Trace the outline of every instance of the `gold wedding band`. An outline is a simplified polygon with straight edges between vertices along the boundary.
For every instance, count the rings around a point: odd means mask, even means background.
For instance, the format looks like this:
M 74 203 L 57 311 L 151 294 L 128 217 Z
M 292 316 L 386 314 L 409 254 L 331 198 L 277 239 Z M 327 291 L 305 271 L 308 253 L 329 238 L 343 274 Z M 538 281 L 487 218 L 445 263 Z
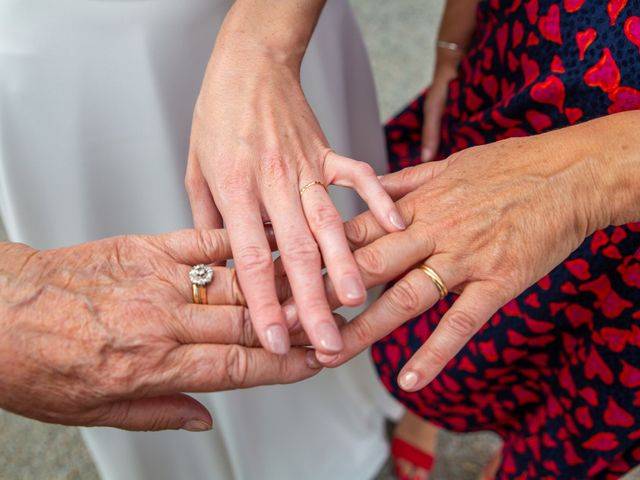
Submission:
M 192 284 L 192 289 L 193 303 L 205 305 L 207 304 L 207 287 L 213 279 L 214 272 L 212 266 L 201 264 L 193 267 L 189 273 L 189 278 Z
M 305 192 L 310 188 L 316 185 L 322 186 L 326 191 L 326 187 L 322 181 L 316 180 L 315 180 L 303 186 L 299 191 L 301 198 Z
M 194 284 L 192 285 L 193 291 L 193 304 L 200 304 L 207 305 L 207 292 L 206 287 L 200 286 Z
M 440 299 L 442 299 L 446 297 L 448 293 L 448 289 L 440 276 L 432 269 L 424 263 L 417 267 L 428 276 L 432 281 L 436 287 L 439 293 Z

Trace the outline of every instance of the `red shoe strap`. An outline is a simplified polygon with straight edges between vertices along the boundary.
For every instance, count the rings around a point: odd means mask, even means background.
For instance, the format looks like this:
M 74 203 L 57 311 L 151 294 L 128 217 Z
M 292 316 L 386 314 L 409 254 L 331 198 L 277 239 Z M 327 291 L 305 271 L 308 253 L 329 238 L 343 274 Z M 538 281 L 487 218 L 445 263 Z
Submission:
M 434 463 L 434 457 L 430 454 L 419 449 L 407 442 L 397 437 L 391 441 L 391 454 L 394 459 L 403 459 L 413 464 L 414 465 L 427 471 L 431 471 Z

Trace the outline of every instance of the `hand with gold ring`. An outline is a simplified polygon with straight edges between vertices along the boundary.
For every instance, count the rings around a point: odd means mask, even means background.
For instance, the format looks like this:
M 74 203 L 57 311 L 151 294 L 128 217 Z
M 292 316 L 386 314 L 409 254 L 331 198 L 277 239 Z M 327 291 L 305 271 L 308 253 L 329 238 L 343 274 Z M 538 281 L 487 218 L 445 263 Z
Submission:
M 537 136 L 507 140 L 461 151 L 444 160 L 406 169 L 383 178 L 383 184 L 392 195 L 409 226 L 405 232 L 386 234 L 368 212 L 347 223 L 346 232 L 368 287 L 398 279 L 372 306 L 343 329 L 345 350 L 336 356 L 316 355 L 324 366 L 340 365 L 405 322 L 431 308 L 448 290 L 458 294 L 426 342 L 400 371 L 397 382 L 404 390 L 415 391 L 430 383 L 466 343 L 503 305 L 520 294 L 567 258 L 594 230 L 640 220 L 640 158 L 633 148 L 625 147 L 640 112 L 628 112 Z M 337 305 L 335 294 L 330 296 Z
M 198 294 L 200 303 L 206 297 L 210 305 L 193 304 L 192 279 L 189 274 L 193 264 L 208 265 L 229 257 L 232 252 L 224 230 L 182 231 L 159 236 L 123 236 L 56 250 L 38 251 L 21 244 L 0 243 L 0 408 L 38 420 L 69 425 L 108 426 L 131 430 L 181 429 L 196 431 L 211 429 L 212 418 L 203 404 L 180 392 L 206 392 L 304 380 L 320 370 L 308 364 L 309 351 L 305 348 L 293 347 L 288 355 L 275 355 L 261 348 L 252 327 L 245 300 L 232 269 L 217 267 L 197 269 L 195 279 L 205 279 Z M 291 337 L 292 345 L 307 346 L 309 340 L 302 335 Z M 286 298 L 291 292 L 283 281 L 277 287 L 279 298 Z
M 351 306 L 361 305 L 366 299 L 365 287 L 345 236 L 342 219 L 326 189 L 331 185 L 353 188 L 363 198 L 385 231 L 401 231 L 405 226 L 392 200 L 382 187 L 375 171 L 369 164 L 339 155 L 332 150 L 308 102 L 300 82 L 300 67 L 306 46 L 324 4 L 323 0 L 235 2 L 221 29 L 202 86 L 194 114 L 186 182 L 196 228 L 220 228 L 223 220 L 228 230 L 240 283 L 246 296 L 254 325 L 264 347 L 275 353 L 285 354 L 290 347 L 283 308 L 276 297 L 272 257 L 263 226 L 264 221 L 271 221 L 284 267 L 292 289 L 301 323 L 316 348 L 327 353 L 339 352 L 344 344 L 334 321 L 323 286 L 322 269 L 323 260 L 341 303 Z

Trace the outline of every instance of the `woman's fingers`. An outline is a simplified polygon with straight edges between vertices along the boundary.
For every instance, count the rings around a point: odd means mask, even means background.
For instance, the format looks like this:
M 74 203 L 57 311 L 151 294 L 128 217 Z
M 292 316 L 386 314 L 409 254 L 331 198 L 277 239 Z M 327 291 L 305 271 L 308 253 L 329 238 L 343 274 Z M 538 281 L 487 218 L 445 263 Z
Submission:
M 339 331 L 335 324 L 326 296 L 321 269 L 321 259 L 317 243 L 309 228 L 297 190 L 291 190 L 287 196 L 273 198 L 266 205 L 277 238 L 283 265 L 296 303 L 298 315 L 301 323 L 315 347 L 328 353 L 340 351 L 343 345 Z M 318 190 L 325 191 L 321 185 L 312 185 L 302 196 L 316 195 Z M 307 212 L 310 224 L 314 222 L 313 212 Z M 322 226 L 327 228 L 328 220 L 318 217 L 319 221 L 324 222 Z M 325 210 L 321 215 L 328 215 Z M 325 243 L 326 237 L 321 237 Z
M 433 306 L 439 298 L 439 292 L 431 279 L 422 270 L 414 268 L 398 281 L 364 312 L 349 323 L 343 328 L 342 332 L 345 343 L 345 349 L 337 355 L 331 356 L 317 353 L 316 357 L 323 365 L 333 367 L 341 365 L 402 324 Z M 446 263 L 442 257 L 434 256 L 428 260 L 429 266 L 440 275 L 446 286 L 458 285 L 462 280 L 457 274 L 455 269 Z
M 247 306 L 246 298 L 242 291 L 237 275 L 236 269 L 225 267 L 213 266 L 213 279 L 206 287 L 208 305 L 234 305 Z M 191 282 L 189 278 L 189 273 L 192 266 L 184 266 L 180 265 L 171 269 L 167 275 L 169 280 L 180 293 L 185 300 L 189 303 L 193 303 L 193 291 Z M 291 296 L 291 291 L 286 277 L 275 277 L 275 288 L 278 300 L 283 301 L 287 299 Z
M 407 391 L 416 391 L 426 386 L 439 374 L 446 365 L 505 302 L 504 296 L 496 295 L 495 289 L 487 288 L 480 282 L 469 284 L 450 309 L 445 313 L 434 331 L 423 346 L 418 350 L 401 371 L 398 377 L 399 386 Z
M 364 246 L 388 234 L 380 225 L 369 210 L 355 217 L 344 224 L 345 233 L 352 248 L 356 249 Z M 399 212 L 404 219 L 405 223 L 411 224 L 413 220 L 414 203 L 408 197 L 400 200 L 397 204 Z M 389 235 L 393 235 L 397 233 L 392 233 Z
M 274 272 L 271 252 L 260 213 L 260 209 L 255 198 L 241 197 L 230 201 L 228 207 L 224 213 L 230 238 L 234 249 L 234 259 L 239 281 L 248 305 L 256 332 L 262 344 L 273 353 L 284 354 L 289 350 L 289 338 L 287 334 L 287 326 L 282 308 L 278 299 L 274 279 Z
M 424 233 L 420 225 L 412 225 L 405 231 L 384 235 L 371 243 L 355 251 L 354 256 L 366 288 L 371 288 L 391 281 L 428 257 L 433 253 L 435 246 L 432 238 Z M 325 277 L 325 287 L 331 308 L 338 308 L 341 304 L 333 284 L 329 279 Z
M 178 263 L 187 265 L 208 264 L 214 263 L 231 258 L 232 254 L 230 242 L 226 230 L 183 230 L 156 236 L 142 237 L 154 244 L 166 253 Z
M 240 306 L 220 305 L 209 306 L 201 305 L 187 305 L 179 306 L 167 327 L 171 334 L 173 339 L 182 344 L 203 344 L 240 345 L 250 347 L 260 347 L 260 342 L 253 326 L 248 309 Z M 311 343 L 303 331 L 291 336 L 290 343 L 297 346 L 307 346 Z
M 320 368 L 315 361 L 313 352 L 306 348 L 293 347 L 287 355 L 274 355 L 261 348 L 249 348 L 237 345 L 213 345 L 200 344 L 179 346 L 168 358 L 163 383 L 153 389 L 153 396 L 175 391 L 198 392 L 211 392 L 253 387 L 263 385 L 295 383 L 319 373 Z
M 386 175 L 380 177 L 380 181 L 383 187 L 393 200 L 397 200 L 412 192 L 434 178 L 445 170 L 449 164 L 448 160 L 442 160 L 405 168 L 397 172 Z
M 105 426 L 132 431 L 147 431 L 176 430 L 181 429 L 196 432 L 210 430 L 212 426 L 212 418 L 206 408 L 196 400 L 184 394 L 174 394 L 165 396 L 119 401 L 99 408 L 89 414 L 90 419 L 88 423 L 94 426 Z
M 446 103 L 448 91 L 448 82 L 441 86 L 435 83 L 428 92 L 425 101 L 424 112 L 423 135 L 422 140 L 421 159 L 424 162 L 434 160 L 437 154 L 440 142 L 442 117 Z
M 304 192 L 302 199 L 302 204 L 308 224 L 320 248 L 330 278 L 341 303 L 348 306 L 356 306 L 362 304 L 366 298 L 366 291 L 361 276 L 346 239 L 342 220 L 324 187 L 319 185 Z
M 210 188 L 202 173 L 196 158 L 190 154 L 187 171 L 185 178 L 185 185 L 190 203 L 192 214 L 194 227 L 197 229 L 209 230 L 210 229 L 219 229 L 223 227 L 223 219 L 215 204 Z
M 369 164 L 338 155 L 330 151 L 325 160 L 325 173 L 327 178 L 331 179 L 332 184 L 345 187 L 353 188 L 367 204 L 371 212 L 382 227 L 388 232 L 400 231 L 406 229 L 406 224 L 389 195 L 385 192 L 375 171 Z

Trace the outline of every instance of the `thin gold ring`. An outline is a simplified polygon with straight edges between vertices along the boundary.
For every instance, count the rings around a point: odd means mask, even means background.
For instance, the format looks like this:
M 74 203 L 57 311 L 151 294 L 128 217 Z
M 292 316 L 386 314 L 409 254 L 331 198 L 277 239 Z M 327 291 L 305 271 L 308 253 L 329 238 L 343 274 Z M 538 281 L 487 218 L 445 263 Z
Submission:
M 436 287 L 439 293 L 440 299 L 442 299 L 446 297 L 448 293 L 448 290 L 443 280 L 434 270 L 424 263 L 417 267 L 428 276 L 432 281 Z
M 305 192 L 310 188 L 316 185 L 322 186 L 326 191 L 326 187 L 322 181 L 316 180 L 315 180 L 303 186 L 299 191 L 301 198 Z
M 201 286 L 194 284 L 192 285 L 193 291 L 193 303 L 198 304 L 207 305 L 207 291 L 206 287 Z

